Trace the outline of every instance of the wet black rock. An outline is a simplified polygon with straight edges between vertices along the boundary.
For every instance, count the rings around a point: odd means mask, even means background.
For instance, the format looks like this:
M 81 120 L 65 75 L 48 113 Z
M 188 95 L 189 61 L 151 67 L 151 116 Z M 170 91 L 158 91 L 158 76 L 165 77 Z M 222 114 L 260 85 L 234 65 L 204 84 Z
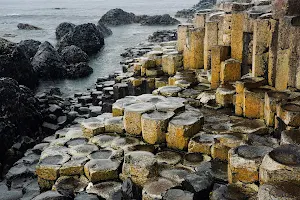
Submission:
M 23 30 L 42 30 L 42 29 L 33 25 L 28 24 L 24 23 L 20 23 L 17 25 L 18 29 Z
M 78 47 L 74 45 L 73 45 L 65 47 L 61 52 L 61 55 L 64 60 L 67 64 L 74 64 L 82 62 L 88 62 L 89 58 L 87 54 L 81 49 Z
M 2 152 L 0 156 L 0 162 L 3 163 L 6 158 L 5 156 L 7 151 L 12 147 L 14 143 L 18 142 L 22 136 L 28 136 L 32 138 L 36 138 L 41 135 L 39 131 L 42 121 L 42 117 L 39 111 L 39 107 L 37 99 L 34 98 L 33 94 L 29 88 L 23 86 L 19 86 L 17 82 L 10 78 L 0 78 L 0 97 L 1 95 L 0 104 L 1 109 L 0 118 L 0 152 Z
M 184 18 L 193 18 L 194 14 L 201 10 L 205 9 L 209 9 L 213 8 L 217 1 L 218 0 L 200 0 L 198 3 L 191 8 L 189 9 L 185 9 L 181 10 L 176 13 L 175 17 Z
M 38 83 L 38 78 L 32 66 L 24 53 L 21 49 L 16 47 L 15 44 L 12 43 L 4 40 L 0 40 L 0 76 L 3 77 L 9 77 L 14 79 L 18 81 L 19 83 L 20 84 L 25 85 L 31 88 L 34 88 Z
M 80 63 L 67 65 L 66 68 L 67 78 L 71 79 L 82 78 L 87 76 L 93 73 L 93 69 L 86 63 L 82 62 Z
M 0 55 L 9 54 L 11 54 L 16 45 L 16 43 L 11 42 L 3 38 L 0 38 Z
M 141 189 L 136 186 L 132 181 L 132 180 L 128 178 L 128 179 L 125 180 L 122 185 L 122 191 L 123 197 L 125 200 L 138 199 L 142 199 L 142 193 Z
M 161 31 L 157 31 L 153 33 L 153 34 L 148 37 L 148 41 L 151 42 L 159 42 L 157 43 L 172 41 L 176 41 L 177 39 L 177 30 L 163 30 Z
M 176 25 L 180 23 L 181 22 L 174 18 L 172 18 L 169 14 L 166 14 L 162 15 L 158 15 L 146 17 L 146 19 L 144 20 L 142 20 L 141 25 Z
M 136 17 L 134 13 L 129 13 L 124 11 L 124 10 L 117 8 L 118 9 L 113 9 L 108 11 L 105 15 L 103 15 L 99 21 L 99 22 L 104 24 L 107 25 L 114 26 L 130 24 L 135 23 L 136 19 Z
M 60 40 L 62 37 L 71 32 L 73 32 L 76 26 L 77 25 L 70 23 L 66 22 L 62 22 L 64 23 L 59 24 L 57 28 L 56 29 L 56 39 Z
M 19 43 L 18 42 L 17 48 L 19 48 L 21 50 L 28 60 L 29 61 L 34 57 L 37 52 L 39 47 L 41 44 L 41 42 L 30 39 L 31 40 L 24 40 Z
M 64 64 L 63 60 L 56 50 L 55 49 L 50 43 L 46 41 L 40 45 L 38 51 L 31 61 L 31 63 L 35 72 L 39 75 L 39 77 L 46 79 L 53 79 L 60 78 L 64 77 L 66 72 L 64 67 L 63 64 Z
M 112 30 L 109 28 L 103 23 L 99 21 L 98 22 L 97 27 L 100 32 L 101 34 L 102 32 L 103 37 L 107 37 L 113 34 Z
M 100 51 L 100 50 L 104 45 L 104 38 L 102 34 L 96 26 L 95 24 L 89 23 L 85 23 L 87 24 L 82 24 L 75 27 L 74 30 L 62 37 L 58 44 L 59 49 L 60 51 L 64 48 L 68 46 L 73 45 L 77 46 L 80 48 L 89 55 L 94 54 Z
M 64 196 L 56 191 L 48 191 L 46 192 L 45 192 L 39 195 L 32 200 L 69 200 L 69 198 Z

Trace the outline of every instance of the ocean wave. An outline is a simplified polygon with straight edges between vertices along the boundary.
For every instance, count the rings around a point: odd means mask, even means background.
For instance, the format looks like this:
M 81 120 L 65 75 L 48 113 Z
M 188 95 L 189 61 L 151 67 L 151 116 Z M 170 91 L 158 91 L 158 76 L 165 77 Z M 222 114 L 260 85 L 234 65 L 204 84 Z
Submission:
M 22 14 L 16 13 L 13 13 L 4 15 L 2 16 L 20 16 Z

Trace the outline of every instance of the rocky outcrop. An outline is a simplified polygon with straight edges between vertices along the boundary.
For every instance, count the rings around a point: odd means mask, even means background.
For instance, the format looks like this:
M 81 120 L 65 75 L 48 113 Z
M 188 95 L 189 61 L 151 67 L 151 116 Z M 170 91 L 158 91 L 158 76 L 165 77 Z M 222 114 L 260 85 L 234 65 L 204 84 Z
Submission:
M 84 51 L 89 55 L 97 53 L 104 45 L 104 37 L 96 26 L 97 25 L 90 23 L 86 23 L 88 24 L 84 24 L 76 26 L 73 31 L 69 32 L 69 33 L 62 37 L 58 44 L 59 50 L 61 50 L 66 47 L 72 45 L 78 46 L 80 48 Z
M 180 23 L 177 19 L 173 18 L 168 14 L 164 14 L 166 15 L 160 15 L 150 16 L 148 17 L 144 20 L 142 20 L 141 25 L 175 25 Z
M 153 34 L 148 37 L 148 41 L 151 42 L 164 42 L 173 41 L 177 40 L 177 30 L 163 30 L 161 31 L 157 31 L 153 33 Z
M 67 74 L 67 78 L 73 79 L 86 77 L 92 73 L 93 73 L 93 69 L 86 63 L 84 62 L 80 62 L 82 63 L 71 64 L 66 66 Z
M 100 32 L 101 34 L 102 32 L 103 37 L 107 37 L 113 34 L 112 30 L 109 28 L 103 23 L 99 21 L 97 25 L 97 27 Z
M 34 88 L 38 83 L 38 79 L 24 51 L 20 48 L 16 47 L 16 44 L 4 40 L 0 40 L 0 76 L 3 77 L 9 77 L 14 79 L 18 81 L 19 83 L 20 84 L 25 85 L 31 88 Z
M 24 55 L 25 55 L 29 62 L 32 59 L 37 52 L 39 47 L 41 43 L 41 42 L 30 39 L 31 40 L 24 40 L 19 43 L 18 42 L 17 48 L 21 51 L 22 51 Z
M 108 11 L 105 15 L 103 15 L 99 21 L 100 22 L 106 25 L 115 26 L 119 25 L 123 25 L 135 23 L 136 19 L 135 19 L 136 17 L 134 13 L 129 13 L 124 11 L 124 10 L 117 8 L 118 9 L 113 9 Z
M 60 40 L 61 38 L 70 32 L 73 32 L 76 26 L 77 25 L 70 23 L 66 22 L 62 22 L 64 23 L 59 24 L 57 28 L 56 29 L 56 33 L 55 31 L 56 37 L 56 39 Z
M 23 86 L 19 86 L 18 82 L 10 78 L 0 78 L 0 97 L 1 95 L 0 104 L 1 109 L 0 118 L 0 152 L 2 152 L 0 156 L 0 161 L 4 166 L 3 162 L 5 158 L 8 159 L 6 153 L 16 141 L 20 140 L 22 137 L 27 136 L 34 138 L 36 138 L 38 135 L 39 128 L 41 124 L 41 117 L 37 100 L 34 97 L 30 89 Z
M 149 15 L 135 15 L 134 13 L 130 13 L 118 8 L 116 9 L 109 10 L 105 15 L 101 16 L 103 17 L 99 20 L 99 23 L 102 23 L 106 25 L 113 26 L 123 25 L 136 23 L 140 23 L 143 25 L 173 25 L 181 23 L 167 14 L 163 15 L 147 16 Z
M 17 25 L 18 29 L 23 30 L 43 30 L 41 28 L 28 24 L 24 23 L 20 23 Z
M 82 62 L 88 62 L 89 58 L 88 56 L 83 50 L 76 46 L 72 45 L 64 48 L 61 52 L 62 59 L 68 64 L 74 64 Z
M 175 16 L 181 18 L 192 18 L 196 12 L 205 9 L 209 9 L 213 8 L 213 7 L 217 2 L 217 0 L 200 0 L 198 3 L 191 8 L 187 9 L 184 9 L 177 12 Z
M 64 77 L 66 72 L 64 66 L 64 61 L 52 45 L 48 42 L 44 42 L 44 43 L 40 45 L 38 50 L 36 54 L 33 58 L 31 63 L 35 72 L 37 73 L 39 77 L 46 79 L 60 78 Z

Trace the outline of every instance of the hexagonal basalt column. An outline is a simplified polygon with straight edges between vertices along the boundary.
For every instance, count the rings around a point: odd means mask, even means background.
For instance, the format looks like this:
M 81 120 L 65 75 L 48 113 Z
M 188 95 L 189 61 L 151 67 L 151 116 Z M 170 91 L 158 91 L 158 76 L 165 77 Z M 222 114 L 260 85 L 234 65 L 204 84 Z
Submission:
M 199 132 L 204 122 L 204 118 L 201 116 L 194 116 L 189 112 L 185 112 L 175 117 L 170 121 L 168 129 L 168 132 L 166 136 L 166 139 L 168 147 L 182 150 L 187 148 L 190 138 L 194 136 L 195 134 Z
M 142 114 L 153 111 L 155 110 L 155 106 L 153 104 L 149 103 L 135 103 L 137 104 L 133 104 L 125 108 L 124 121 L 124 125 L 125 129 L 128 134 L 136 135 L 140 135 L 142 133 L 142 129 L 141 120 Z
M 287 103 L 277 106 L 277 116 L 288 126 L 299 127 L 300 125 L 300 105 L 293 103 Z
M 132 96 L 128 96 L 126 97 L 118 100 L 113 104 L 112 111 L 114 117 L 121 116 L 125 115 L 124 114 L 125 107 L 135 103 L 137 103 L 136 97 Z
M 105 132 L 112 133 L 117 133 L 121 134 L 124 133 L 125 129 L 124 128 L 123 117 L 119 116 L 121 117 L 115 117 L 105 120 Z
M 163 194 L 167 192 L 167 190 L 168 190 L 176 186 L 176 184 L 168 179 L 160 178 L 158 180 L 147 183 L 144 187 L 142 192 L 143 194 L 143 200 L 151 200 L 162 199 Z
M 274 126 L 275 124 L 276 106 L 277 104 L 283 100 L 288 98 L 289 96 L 289 94 L 285 92 L 271 91 L 265 93 L 265 97 L 264 112 L 264 119 L 267 125 L 270 126 Z
M 118 177 L 118 169 L 120 165 L 121 164 L 117 161 L 115 161 L 108 159 L 97 159 L 89 161 L 85 164 L 84 169 L 85 174 L 90 181 L 94 183 L 97 182 L 115 179 L 119 178 Z
M 229 183 L 243 182 L 244 183 L 254 183 L 259 181 L 259 168 L 261 164 L 263 157 L 272 150 L 272 148 L 264 146 L 254 146 L 244 145 L 230 150 L 228 154 L 229 159 L 228 162 L 228 175 Z
M 157 162 L 155 157 L 153 153 L 142 151 L 135 151 L 129 153 L 125 155 L 122 169 L 122 173 L 120 176 L 121 179 L 131 178 L 134 183 L 140 186 L 143 186 L 148 180 L 153 178 L 156 177 L 157 173 Z
M 36 168 L 36 174 L 37 174 L 39 178 L 50 181 L 55 181 L 59 176 L 59 171 L 60 167 L 70 159 L 70 157 L 68 154 L 61 152 L 63 153 L 57 152 L 53 152 L 51 151 L 50 153 L 44 152 L 41 157 L 39 162 Z
M 260 167 L 259 175 L 261 184 L 272 182 L 280 182 L 284 181 L 293 182 L 299 182 L 300 180 L 300 147 L 297 145 L 284 145 L 275 149 L 269 153 L 265 156 Z
M 203 153 L 209 155 L 211 154 L 211 148 L 214 143 L 214 140 L 215 136 L 210 134 L 206 134 L 205 132 L 201 132 L 193 137 L 190 141 L 188 145 L 188 152 Z
M 298 184 L 294 184 L 289 182 L 279 182 L 281 183 L 265 184 L 260 186 L 258 192 L 258 200 L 275 200 L 273 199 L 280 200 L 295 200 L 299 199 L 299 195 L 300 187 Z
M 228 153 L 231 148 L 234 148 L 244 144 L 244 141 L 239 137 L 231 135 L 219 135 L 215 138 L 215 142 L 213 145 L 211 149 L 211 154 L 214 159 L 217 159 L 215 158 L 225 161 L 229 160 L 228 159 Z
M 163 151 L 156 154 L 157 163 L 158 162 L 160 164 L 165 164 L 163 163 L 170 165 L 175 165 L 179 163 L 181 161 L 182 157 L 180 153 L 173 151 Z
M 210 200 L 253 200 L 257 199 L 257 192 L 252 188 L 248 187 L 244 185 L 238 184 L 240 185 L 234 184 L 229 184 L 227 185 L 223 185 L 217 189 L 213 191 L 210 197 Z
M 92 144 L 85 144 L 81 145 L 78 145 L 71 148 L 70 147 L 69 154 L 75 157 L 78 157 L 87 156 L 93 152 L 99 150 L 99 149 L 96 145 Z
M 233 101 L 235 93 L 236 92 L 234 88 L 225 88 L 219 87 L 216 91 L 216 103 L 221 105 L 225 107 L 226 107 L 233 104 L 234 103 Z
M 177 97 L 179 92 L 183 91 L 182 90 L 182 88 L 175 86 L 166 86 L 158 89 L 159 94 L 160 94 L 167 97 Z
M 185 108 L 184 104 L 180 102 L 175 102 L 167 101 L 165 102 L 160 102 L 156 104 L 155 104 L 157 111 L 164 112 L 172 112 L 177 113 L 185 110 Z
M 234 59 L 230 59 L 221 63 L 220 80 L 222 84 L 228 84 L 228 83 L 237 81 L 241 79 L 241 65 L 240 61 Z
M 172 112 L 166 112 L 168 113 L 155 111 L 153 112 L 148 114 L 146 113 L 142 115 L 142 134 L 143 138 L 147 143 L 152 144 L 160 143 L 165 142 L 166 138 L 166 134 L 168 126 L 169 120 L 176 114 Z
M 300 130 L 286 130 L 281 133 L 281 145 L 286 144 L 291 144 L 300 145 Z
M 85 137 L 90 138 L 94 136 L 104 132 L 105 128 L 104 126 L 104 122 L 99 120 L 95 118 L 90 118 L 86 120 L 84 120 L 81 124 L 82 130 L 83 132 Z

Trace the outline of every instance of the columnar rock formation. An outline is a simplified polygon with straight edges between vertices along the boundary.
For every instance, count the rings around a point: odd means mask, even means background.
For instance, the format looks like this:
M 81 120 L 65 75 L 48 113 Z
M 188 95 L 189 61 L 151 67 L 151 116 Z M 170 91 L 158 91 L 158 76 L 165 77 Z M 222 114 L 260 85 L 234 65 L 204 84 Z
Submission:
M 106 102 L 105 110 L 95 109 L 94 100 L 92 96 L 83 96 L 78 99 L 79 106 L 88 116 L 77 118 L 72 126 L 60 130 L 52 137 L 46 139 L 43 145 L 36 145 L 34 153 L 41 155 L 36 170 L 41 190 L 56 190 L 42 194 L 35 199 L 44 199 L 51 195 L 81 198 L 87 193 L 106 199 L 193 199 L 230 200 L 253 199 L 265 200 L 278 199 L 299 199 L 300 179 L 300 149 L 299 145 L 300 109 L 297 81 L 297 59 L 299 43 L 297 39 L 298 30 L 297 25 L 300 6 L 298 0 L 274 0 L 272 5 L 270 1 L 262 1 L 251 3 L 219 3 L 217 11 L 204 11 L 195 15 L 194 23 L 178 26 L 178 41 L 166 42 L 151 46 L 151 50 L 141 57 L 125 61 L 122 73 L 115 73 L 113 82 L 99 78 L 96 88 L 104 93 L 95 93 L 97 99 Z M 114 97 L 115 103 L 107 100 L 109 96 Z M 10 170 L 12 174 L 17 170 Z

